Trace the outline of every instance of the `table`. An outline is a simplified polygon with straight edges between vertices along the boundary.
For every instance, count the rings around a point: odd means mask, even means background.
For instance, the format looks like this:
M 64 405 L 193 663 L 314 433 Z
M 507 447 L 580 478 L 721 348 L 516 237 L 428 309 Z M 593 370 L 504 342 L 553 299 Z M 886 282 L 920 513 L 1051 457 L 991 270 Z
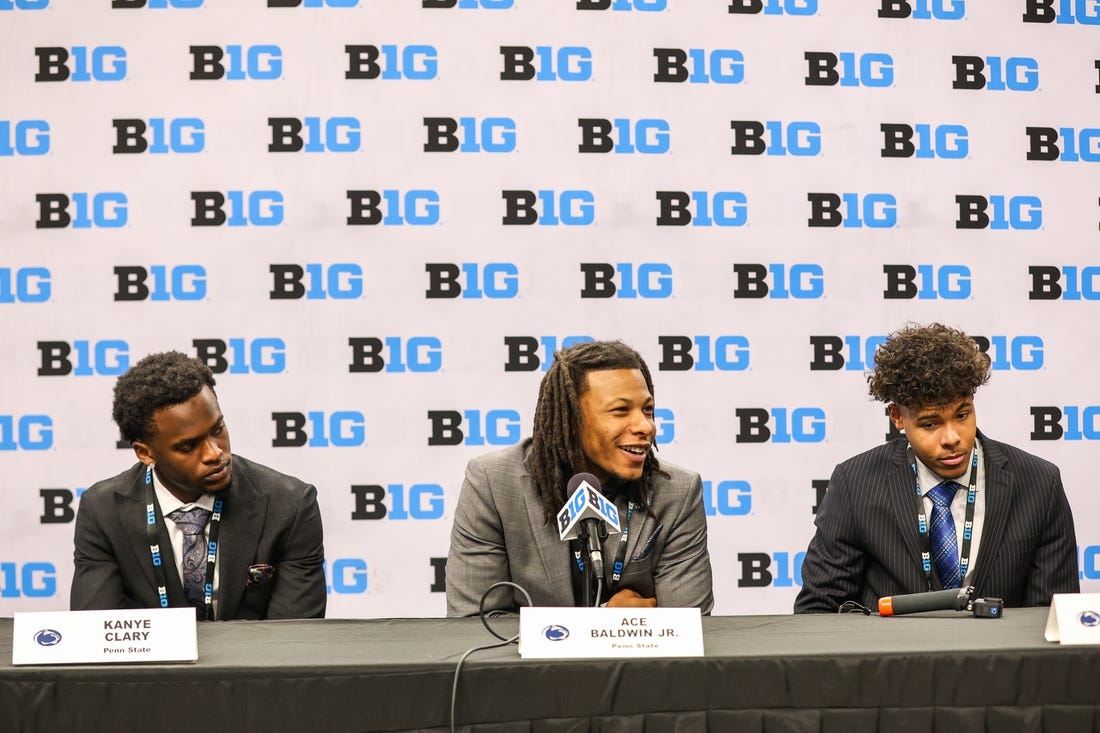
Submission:
M 711 617 L 703 620 L 706 656 L 699 658 L 559 661 L 520 660 L 514 646 L 474 653 L 463 667 L 458 693 L 458 729 L 483 733 L 610 731 L 655 731 L 850 732 L 888 730 L 892 733 L 966 731 L 1075 733 L 1100 731 L 1100 650 L 1093 647 L 1065 647 L 1042 640 L 1047 609 L 1008 609 L 1002 619 L 979 619 L 949 611 L 883 619 L 859 615 Z M 16 667 L 11 666 L 12 619 L 0 619 L 0 730 L 27 731 L 307 731 L 446 731 L 455 664 L 466 649 L 495 641 L 477 619 L 404 619 L 217 622 L 199 624 L 199 661 L 195 664 Z M 187 700 L 198 701 L 188 722 L 176 710 Z M 502 632 L 515 633 L 515 619 L 497 620 Z

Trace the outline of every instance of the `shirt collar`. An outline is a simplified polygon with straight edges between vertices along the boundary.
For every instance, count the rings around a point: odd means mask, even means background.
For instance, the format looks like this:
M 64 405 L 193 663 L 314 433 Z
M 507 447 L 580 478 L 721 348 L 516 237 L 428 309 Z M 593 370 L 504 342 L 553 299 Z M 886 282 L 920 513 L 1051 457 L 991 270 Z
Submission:
M 160 506 L 162 515 L 166 516 L 171 512 L 181 508 L 188 509 L 196 506 L 204 508 L 212 512 L 214 504 L 214 496 L 207 493 L 202 494 L 195 502 L 185 503 L 181 501 L 165 488 L 158 478 L 155 469 L 152 472 L 152 481 L 157 500 Z

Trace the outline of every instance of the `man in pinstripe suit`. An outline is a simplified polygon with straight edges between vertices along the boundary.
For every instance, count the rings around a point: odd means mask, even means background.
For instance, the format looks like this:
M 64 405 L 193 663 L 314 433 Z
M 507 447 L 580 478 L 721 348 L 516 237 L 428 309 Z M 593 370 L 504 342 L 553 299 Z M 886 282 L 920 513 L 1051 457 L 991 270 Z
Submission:
M 1074 523 L 1057 466 L 1048 461 L 989 438 L 976 429 L 974 393 L 989 377 L 989 359 L 965 333 L 937 324 L 925 327 L 909 326 L 896 332 L 877 350 L 875 369 L 867 375 L 871 396 L 887 403 L 892 422 L 905 436 L 846 460 L 835 468 L 815 519 L 816 529 L 802 565 L 803 586 L 794 604 L 795 613 L 835 612 L 847 600 L 874 609 L 880 597 L 972 585 L 975 597 L 1001 597 L 1007 606 L 1050 605 L 1052 594 L 1079 592 Z M 947 479 L 958 483 L 950 508 L 957 543 L 948 541 L 942 545 L 956 551 L 953 577 L 927 558 L 936 556 L 926 517 L 933 515 L 932 489 Z

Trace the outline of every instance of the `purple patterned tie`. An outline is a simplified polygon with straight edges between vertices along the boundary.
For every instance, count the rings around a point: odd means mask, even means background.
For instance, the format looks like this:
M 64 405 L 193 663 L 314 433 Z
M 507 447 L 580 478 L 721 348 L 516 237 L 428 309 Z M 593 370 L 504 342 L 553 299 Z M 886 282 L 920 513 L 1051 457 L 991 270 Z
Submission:
M 207 560 L 207 542 L 204 531 L 210 517 L 210 511 L 201 507 L 195 507 L 186 511 L 178 509 L 168 514 L 167 518 L 173 521 L 184 534 L 182 564 L 182 576 L 185 595 L 189 603 L 195 607 L 200 618 L 205 618 L 205 589 Z
M 944 589 L 958 588 L 960 583 L 960 561 L 958 555 L 957 537 L 954 519 L 949 508 L 960 485 L 953 481 L 945 481 L 929 491 L 927 495 L 933 503 L 929 533 L 930 544 L 933 562 Z

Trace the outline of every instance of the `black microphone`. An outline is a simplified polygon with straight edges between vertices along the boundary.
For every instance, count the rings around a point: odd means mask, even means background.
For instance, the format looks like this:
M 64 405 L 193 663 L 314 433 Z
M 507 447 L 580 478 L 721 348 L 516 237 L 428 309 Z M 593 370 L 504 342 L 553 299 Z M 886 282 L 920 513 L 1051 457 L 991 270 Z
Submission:
M 601 527 L 606 535 L 620 533 L 618 513 L 614 503 L 605 498 L 600 491 L 600 481 L 590 473 L 578 473 L 571 478 L 567 487 L 569 497 L 557 516 L 560 538 L 564 540 L 579 538 L 585 541 L 592 569 L 596 577 L 603 578 L 604 568 L 600 538 Z
M 968 607 L 973 591 L 973 586 L 969 586 L 955 589 L 890 596 L 880 598 L 878 602 L 878 609 L 881 617 L 940 610 L 964 610 Z

